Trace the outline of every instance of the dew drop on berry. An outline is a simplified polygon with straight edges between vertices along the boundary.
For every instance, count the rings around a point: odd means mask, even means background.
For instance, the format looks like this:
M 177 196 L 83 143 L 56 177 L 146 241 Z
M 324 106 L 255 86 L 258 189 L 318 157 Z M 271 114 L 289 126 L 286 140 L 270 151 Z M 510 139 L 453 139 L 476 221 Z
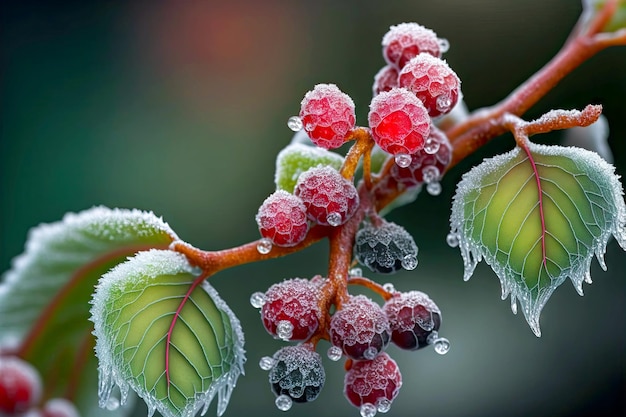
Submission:
M 266 298 L 265 294 L 262 292 L 256 292 L 251 295 L 250 300 L 251 305 L 255 308 L 260 308 L 265 304 Z
M 397 165 L 402 168 L 406 168 L 411 164 L 412 160 L 412 159 L 411 155 L 403 153 L 399 153 L 401 154 L 396 154 L 394 159 Z
M 287 411 L 291 408 L 293 403 L 291 398 L 284 394 L 280 395 L 276 398 L 275 403 L 276 407 L 281 411 Z
M 287 124 L 289 128 L 290 129 L 295 132 L 296 132 L 300 131 L 303 127 L 303 123 L 301 118 L 297 116 L 293 116 L 288 119 Z
M 363 276 L 363 272 L 361 268 L 357 267 L 353 267 L 355 268 L 351 268 L 348 273 L 349 275 L 349 277 L 361 277 Z
M 276 329 L 276 333 L 279 338 L 286 341 L 292 338 L 294 326 L 290 321 L 286 320 L 282 320 L 277 323 Z
M 120 405 L 120 400 L 116 397 L 112 395 L 109 398 L 106 402 L 105 407 L 107 410 L 112 411 L 118 409 Z
M 339 361 L 341 358 L 343 353 L 341 348 L 337 346 L 332 346 L 328 349 L 327 353 L 327 357 L 332 361 Z
M 446 338 L 439 337 L 438 332 L 434 331 L 427 337 L 427 343 L 433 345 L 435 352 L 441 355 L 448 353 L 450 346 L 450 341 Z
M 417 258 L 417 257 L 411 254 L 409 254 L 404 257 L 401 262 L 402 267 L 406 270 L 412 270 L 416 268 L 418 263 Z
M 458 234 L 454 233 L 449 233 L 446 237 L 446 242 L 449 246 L 453 248 L 458 247 L 459 243 L 459 238 Z
M 377 414 L 377 409 L 374 405 L 369 403 L 366 403 L 360 406 L 360 413 L 361 417 L 373 417 Z
M 442 190 L 442 185 L 438 182 L 430 182 L 432 183 L 428 183 L 426 189 L 429 194 L 433 196 L 437 196 L 441 194 Z
M 452 104 L 452 99 L 447 95 L 442 95 L 436 98 L 436 107 L 438 111 L 442 113 L 446 113 L 449 111 Z
M 266 238 L 261 238 L 263 239 L 260 239 L 257 245 L 257 250 L 259 253 L 264 255 L 269 253 L 270 252 L 272 248 L 272 244 L 271 240 Z
M 381 413 L 387 413 L 391 408 L 392 403 L 389 399 L 385 398 L 382 398 L 377 401 L 377 411 Z
M 378 350 L 374 347 L 369 347 L 363 352 L 363 356 L 366 360 L 370 360 L 374 359 L 377 355 L 378 354 Z
M 432 137 L 425 141 L 424 150 L 427 154 L 436 154 L 438 151 L 440 147 L 440 142 Z
M 427 165 L 429 166 L 425 166 L 422 170 L 423 181 L 427 184 L 429 184 L 435 182 L 439 179 L 440 173 L 439 169 L 434 165 Z
M 449 50 L 450 46 L 450 44 L 448 40 L 444 38 L 438 38 L 438 42 L 440 50 L 440 51 L 442 54 L 447 52 Z
M 330 226 L 334 226 L 334 227 L 338 226 L 342 224 L 342 217 L 340 213 L 334 212 L 332 212 L 327 215 L 327 221 Z
M 274 366 L 275 362 L 274 358 L 267 356 L 263 356 L 259 361 L 259 366 L 262 370 L 267 371 L 268 371 Z
M 394 285 L 391 283 L 387 283 L 383 284 L 383 289 L 389 293 L 393 293 L 396 292 Z

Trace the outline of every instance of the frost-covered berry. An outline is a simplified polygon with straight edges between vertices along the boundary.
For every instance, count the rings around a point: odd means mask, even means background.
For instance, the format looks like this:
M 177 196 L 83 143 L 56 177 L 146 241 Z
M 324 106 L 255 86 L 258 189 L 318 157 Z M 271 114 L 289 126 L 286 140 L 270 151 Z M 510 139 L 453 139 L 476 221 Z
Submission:
M 334 168 L 327 166 L 316 166 L 301 174 L 295 187 L 294 194 L 303 200 L 306 209 L 308 218 L 322 225 L 338 226 L 349 220 L 356 211 L 359 204 L 359 196 L 354 184 L 346 179 Z
M 438 307 L 425 293 L 417 291 L 411 291 L 403 293 L 397 293 L 384 304 L 383 309 L 389 320 L 392 332 L 391 341 L 402 349 L 413 350 L 425 347 L 429 344 L 427 341 L 429 335 L 434 332 L 439 330 L 441 322 L 441 313 Z
M 386 316 L 379 305 L 363 295 L 349 296 L 349 300 L 342 304 L 341 309 L 335 312 L 331 318 L 329 329 L 331 343 L 335 346 L 341 348 L 345 355 L 353 359 L 361 360 L 366 359 L 372 359 L 385 349 L 389 342 L 390 336 L 390 327 Z
M 76 407 L 73 403 L 66 399 L 62 398 L 53 398 L 45 403 L 42 409 L 42 417 L 81 417 Z
M 398 87 L 398 77 L 399 73 L 396 67 L 391 65 L 386 65 L 378 71 L 374 78 L 374 82 L 372 87 L 373 93 L 373 97 L 384 91 L 389 91 L 393 88 Z
M 427 53 L 436 57 L 441 57 L 442 52 L 442 40 L 439 39 L 434 31 L 416 23 L 403 23 L 390 27 L 389 31 L 382 38 L 383 56 L 387 63 L 400 69 L 404 67 L 409 60 L 421 53 Z
M 427 183 L 439 182 L 452 159 L 452 148 L 446 135 L 439 129 L 433 125 L 428 138 L 423 149 L 411 155 L 411 161 L 409 165 L 403 168 L 395 164 L 391 167 L 390 175 L 400 184 L 410 187 Z
M 35 405 L 41 397 L 42 389 L 42 385 L 41 378 L 36 369 L 26 361 L 14 356 L 0 357 L 0 416 L 4 413 L 10 415 L 18 415 L 25 412 Z
M 320 355 L 314 351 L 312 345 L 304 344 L 306 345 L 288 346 L 277 351 L 273 356 L 274 363 L 269 372 L 269 380 L 272 390 L 276 396 L 287 395 L 293 402 L 310 402 L 315 400 L 318 396 L 325 382 L 325 373 Z
M 387 412 L 391 406 L 391 404 L 398 394 L 402 384 L 402 377 L 398 367 L 395 361 L 389 357 L 387 353 L 383 352 L 372 360 L 354 362 L 352 368 L 346 372 L 344 383 L 344 393 L 349 402 L 360 409 L 369 404 L 373 411 Z
M 394 88 L 389 91 L 380 93 L 372 99 L 368 116 L 368 120 L 374 140 L 384 151 L 393 155 L 406 155 L 414 153 L 423 148 L 430 131 L 431 120 L 426 109 L 423 104 L 414 94 L 403 88 Z
M 343 144 L 348 133 L 354 128 L 356 120 L 354 102 L 348 95 L 344 93 L 334 84 L 318 84 L 310 91 L 306 93 L 301 105 L 299 116 L 303 124 L 304 129 L 310 138 L 316 145 L 326 149 L 337 148 Z
M 256 218 L 260 233 L 264 238 L 268 239 L 274 244 L 278 246 L 288 247 L 296 245 L 304 240 L 308 231 L 308 223 L 306 213 L 306 207 L 301 199 L 283 190 L 277 190 L 264 200 L 258 211 Z
M 408 62 L 401 70 L 398 77 L 398 84 L 414 93 L 423 103 L 431 117 L 435 117 L 449 113 L 456 104 L 459 98 L 460 92 L 460 80 L 456 74 L 448 65 L 446 61 L 428 54 L 419 54 Z
M 303 278 L 294 278 L 272 285 L 265 294 L 265 301 L 261 309 L 261 315 L 264 326 L 269 333 L 283 340 L 307 340 L 318 328 L 319 324 L 320 310 L 318 304 L 319 286 Z
M 414 269 L 417 265 L 417 258 L 418 248 L 412 236 L 407 232 L 405 228 L 392 222 L 388 222 L 383 220 L 383 222 L 380 226 L 376 226 L 370 223 L 365 223 L 363 227 L 358 231 L 355 238 L 354 253 L 357 260 L 374 272 L 385 273 L 393 273 L 402 268 L 409 270 Z

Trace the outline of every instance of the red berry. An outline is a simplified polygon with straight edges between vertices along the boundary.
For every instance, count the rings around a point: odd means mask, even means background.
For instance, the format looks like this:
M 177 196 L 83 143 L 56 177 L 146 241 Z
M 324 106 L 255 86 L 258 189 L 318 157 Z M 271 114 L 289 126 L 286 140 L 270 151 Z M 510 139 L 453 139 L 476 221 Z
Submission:
M 391 65 L 387 65 L 381 68 L 374 78 L 373 88 L 373 97 L 384 91 L 388 91 L 395 87 L 398 87 L 398 76 L 399 74 L 397 68 Z
M 412 154 L 422 149 L 430 131 L 430 118 L 426 109 L 423 104 L 414 94 L 403 88 L 394 88 L 389 91 L 380 93 L 372 99 L 368 116 L 369 125 L 372 131 L 372 135 L 375 141 L 384 151 L 393 155 Z
M 442 52 L 441 43 L 434 31 L 416 23 L 402 23 L 395 26 L 391 26 L 389 31 L 385 34 L 382 40 L 383 50 L 383 56 L 387 63 L 394 66 L 401 70 L 409 60 L 421 53 L 427 53 L 436 57 L 441 57 Z
M 256 220 L 260 232 L 263 237 L 271 240 L 274 245 L 286 247 L 294 246 L 304 240 L 308 231 L 308 225 L 305 206 L 301 199 L 283 190 L 278 190 L 265 199 L 260 207 L 256 216 Z
M 332 167 L 319 165 L 308 170 L 301 174 L 295 187 L 294 194 L 302 199 L 306 208 L 308 218 L 322 225 L 338 226 L 346 222 L 357 210 L 359 203 L 359 196 L 353 183 L 342 177 L 340 173 Z
M 402 384 L 402 377 L 396 362 L 383 352 L 372 360 L 354 362 L 351 369 L 346 373 L 344 381 L 344 393 L 349 402 L 355 406 L 360 408 L 366 404 L 370 404 L 381 411 L 387 411 L 398 394 Z
M 42 385 L 40 376 L 34 367 L 27 362 L 17 357 L 0 357 L 0 413 L 17 414 L 25 412 L 38 402 L 41 396 Z
M 46 402 L 43 408 L 42 413 L 42 417 L 79 417 L 80 415 L 77 410 L 74 404 L 68 400 L 61 398 L 55 398 Z
M 318 304 L 318 296 L 319 286 L 307 280 L 300 278 L 293 278 L 271 286 L 265 294 L 265 301 L 261 309 L 261 315 L 264 326 L 269 333 L 285 340 L 306 340 L 315 333 L 319 325 L 320 310 Z
M 448 65 L 445 61 L 428 54 L 420 54 L 409 61 L 399 73 L 398 82 L 400 87 L 406 88 L 414 93 L 423 103 L 431 117 L 436 117 L 451 111 L 458 101 L 460 92 L 460 80 L 456 74 Z
M 389 320 L 392 332 L 391 338 L 394 344 L 403 349 L 414 350 L 428 346 L 427 338 L 434 331 L 438 331 L 441 323 L 441 312 L 437 306 L 425 293 L 417 291 L 411 291 L 406 293 L 397 293 L 384 304 L 383 309 Z
M 332 317 L 329 326 L 330 340 L 333 345 L 339 347 L 350 358 L 359 360 L 364 359 L 372 359 L 387 347 L 390 337 L 390 327 L 386 316 L 379 305 L 363 295 L 351 296 Z
M 356 119 L 354 102 L 348 95 L 344 93 L 334 84 L 317 84 L 312 91 L 307 92 L 301 103 L 300 117 L 304 128 L 310 138 L 316 145 L 326 149 L 337 148 L 343 144 L 348 133 L 354 128 Z

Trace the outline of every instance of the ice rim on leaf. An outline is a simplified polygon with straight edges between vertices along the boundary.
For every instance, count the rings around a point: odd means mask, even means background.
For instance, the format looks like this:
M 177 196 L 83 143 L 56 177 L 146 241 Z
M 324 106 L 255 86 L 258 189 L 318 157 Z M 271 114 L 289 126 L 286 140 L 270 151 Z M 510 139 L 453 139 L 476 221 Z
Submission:
M 479 213 L 474 213 L 474 205 L 486 187 L 490 185 L 497 187 L 500 182 L 517 164 L 529 164 L 525 151 L 518 147 L 507 153 L 486 159 L 464 175 L 458 185 L 453 200 L 450 221 L 452 234 L 458 237 L 461 254 L 464 264 L 464 280 L 469 280 L 477 264 L 484 258 L 500 279 L 503 300 L 510 295 L 512 311 L 516 313 L 518 299 L 528 324 L 537 337 L 541 336 L 539 317 L 542 309 L 555 289 L 569 277 L 578 293 L 583 296 L 582 285 L 584 281 L 590 283 L 590 267 L 594 253 L 603 270 L 607 269 L 603 256 L 609 239 L 614 236 L 621 248 L 626 250 L 626 208 L 623 189 L 614 167 L 595 153 L 581 148 L 543 145 L 529 143 L 529 149 L 534 159 L 566 158 L 562 161 L 577 169 L 576 173 L 569 172 L 561 165 L 547 165 L 547 168 L 558 168 L 570 175 L 575 182 L 577 175 L 586 175 L 601 195 L 592 195 L 603 203 L 602 207 L 596 202 L 589 201 L 589 190 L 582 189 L 588 201 L 568 201 L 578 209 L 577 204 L 588 204 L 597 224 L 593 225 L 599 229 L 598 233 L 587 232 L 593 237 L 589 244 L 580 241 L 575 230 L 571 230 L 578 252 L 568 252 L 570 264 L 557 275 L 551 274 L 546 266 L 545 270 L 551 282 L 533 294 L 520 272 L 514 270 L 510 263 L 498 259 L 497 237 L 495 253 L 491 252 L 487 244 L 473 236 L 474 221 Z M 572 226 L 570 220 L 559 206 L 555 204 L 562 217 Z M 498 175 L 502 175 L 492 185 L 485 182 Z M 493 201 L 494 191 L 484 209 L 485 213 Z M 545 220 L 547 236 L 551 220 L 548 216 Z M 600 210 L 603 222 L 596 218 L 596 210 Z M 501 203 L 508 207 L 512 205 L 512 201 Z M 469 209 L 472 213 L 471 218 L 465 217 Z M 542 182 L 551 178 L 539 176 Z M 493 226 L 499 232 L 502 224 Z M 549 256 L 546 252 L 546 258 L 541 260 L 545 264 Z M 525 227 L 526 218 L 519 225 Z M 568 192 L 558 189 L 569 197 Z M 483 238 L 484 229 L 479 232 Z
M 115 330 L 107 326 L 106 316 L 114 294 L 125 294 L 128 289 L 144 284 L 146 288 L 159 277 L 186 274 L 195 278 L 200 275 L 200 270 L 190 265 L 184 255 L 173 251 L 153 249 L 138 253 L 127 261 L 118 265 L 101 277 L 91 302 L 91 320 L 94 324 L 94 334 L 96 338 L 95 351 L 99 361 L 99 388 L 100 406 L 104 408 L 115 387 L 119 388 L 121 394 L 120 403 L 123 404 L 129 394 L 129 388 L 135 391 L 148 405 L 148 416 L 152 416 L 157 410 L 165 417 L 191 417 L 199 413 L 205 415 L 215 395 L 218 394 L 217 415 L 221 416 L 225 411 L 239 376 L 244 374 L 245 352 L 243 348 L 244 336 L 239 320 L 213 287 L 205 280 L 194 291 L 204 291 L 210 298 L 220 315 L 229 322 L 224 321 L 226 345 L 219 348 L 221 363 L 217 365 L 209 363 L 210 368 L 219 367 L 223 372 L 218 378 L 211 380 L 208 389 L 202 392 L 195 392 L 191 398 L 187 397 L 182 410 L 174 410 L 151 392 L 157 390 L 158 379 L 166 377 L 164 370 L 151 389 L 147 389 L 132 374 L 131 365 L 124 359 L 124 352 L 114 352 Z M 168 384 L 168 395 L 166 399 L 175 407 L 170 398 L 170 388 Z M 188 326 L 181 317 L 177 325 Z M 201 346 L 206 359 L 207 354 Z M 231 359 L 225 363 L 225 358 Z

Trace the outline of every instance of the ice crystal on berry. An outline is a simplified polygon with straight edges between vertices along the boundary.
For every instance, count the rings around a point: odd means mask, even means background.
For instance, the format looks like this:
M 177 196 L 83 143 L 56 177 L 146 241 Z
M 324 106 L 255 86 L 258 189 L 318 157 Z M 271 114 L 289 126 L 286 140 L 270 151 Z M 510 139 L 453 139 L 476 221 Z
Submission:
M 384 222 L 379 226 L 369 223 L 365 223 L 363 227 L 358 231 L 355 238 L 354 253 L 357 260 L 374 272 L 385 273 L 392 273 L 402 268 L 409 269 L 414 269 L 417 265 L 417 257 L 418 249 L 412 236 L 401 226 L 391 222 L 382 221 Z
M 305 238 L 308 231 L 308 225 L 305 206 L 301 199 L 283 190 L 277 190 L 267 198 L 260 207 L 256 216 L 256 220 L 261 234 L 264 238 L 270 239 L 274 245 L 287 247 L 294 246 L 301 242 Z
M 379 407 L 388 411 L 393 401 L 398 394 L 402 384 L 402 377 L 396 362 L 384 352 L 372 360 L 354 362 L 352 368 L 346 373 L 344 381 L 344 393 L 349 402 L 355 406 L 360 408 L 366 404 L 371 404 L 374 408 L 374 412 Z
M 306 345 L 290 346 L 284 347 L 275 353 L 273 357 L 274 363 L 269 372 L 269 380 L 273 392 L 279 397 L 285 395 L 295 402 L 311 402 L 317 398 L 325 382 L 325 373 L 320 355 L 314 351 L 312 345 Z
M 387 65 L 382 67 L 374 77 L 374 82 L 372 87 L 373 97 L 384 91 L 389 91 L 393 88 L 398 87 L 398 77 L 399 73 L 397 68 L 391 65 Z
M 391 338 L 393 343 L 403 349 L 414 350 L 428 346 L 428 337 L 439 329 L 441 322 L 441 313 L 438 307 L 425 293 L 417 291 L 408 291 L 410 292 L 397 293 L 383 305 L 383 309 L 389 320 L 392 333 Z
M 409 60 L 421 53 L 426 53 L 439 58 L 442 54 L 441 43 L 434 31 L 416 23 L 402 23 L 391 27 L 389 31 L 383 36 L 382 42 L 384 59 L 390 64 L 401 70 Z

